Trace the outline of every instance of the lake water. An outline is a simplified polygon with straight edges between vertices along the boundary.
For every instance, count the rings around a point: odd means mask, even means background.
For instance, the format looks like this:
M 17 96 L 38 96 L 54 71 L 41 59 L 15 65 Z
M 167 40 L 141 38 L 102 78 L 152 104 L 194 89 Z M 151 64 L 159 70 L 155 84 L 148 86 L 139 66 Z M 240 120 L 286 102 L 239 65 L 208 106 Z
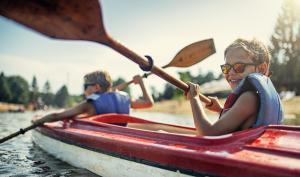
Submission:
M 86 170 L 71 166 L 66 163 L 55 158 L 49 155 L 33 143 L 31 139 L 31 132 L 29 131 L 24 135 L 20 135 L 4 143 L 0 144 L 0 176 L 7 177 L 38 177 L 42 176 L 51 177 L 62 177 L 66 176 L 78 177 L 84 176 L 95 177 L 96 175 Z M 33 116 L 45 114 L 42 112 L 27 112 L 23 113 L 0 113 L 0 138 L 4 137 L 20 129 L 30 125 L 30 121 Z M 132 112 L 132 115 L 138 117 L 142 117 L 149 120 L 186 126 L 193 127 L 193 122 L 191 116 L 179 115 L 175 116 L 170 114 L 158 113 Z

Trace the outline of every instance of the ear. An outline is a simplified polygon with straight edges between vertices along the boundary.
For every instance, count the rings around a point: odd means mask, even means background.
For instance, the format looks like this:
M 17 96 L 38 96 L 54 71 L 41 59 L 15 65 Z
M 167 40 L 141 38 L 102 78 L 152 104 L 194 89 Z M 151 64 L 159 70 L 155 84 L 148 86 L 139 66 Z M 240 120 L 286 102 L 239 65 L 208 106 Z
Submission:
M 257 67 L 259 72 L 265 75 L 269 74 L 268 73 L 268 66 L 266 62 L 262 62 L 264 63 L 258 65 Z

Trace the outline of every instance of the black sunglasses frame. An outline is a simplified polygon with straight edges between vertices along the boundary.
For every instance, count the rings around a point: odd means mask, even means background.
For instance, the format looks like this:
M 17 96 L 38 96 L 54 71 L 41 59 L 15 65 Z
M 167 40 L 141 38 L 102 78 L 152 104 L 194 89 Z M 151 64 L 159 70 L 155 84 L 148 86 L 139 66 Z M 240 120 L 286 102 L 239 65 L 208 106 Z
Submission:
M 89 84 L 84 84 L 83 86 L 85 91 L 89 86 L 93 86 L 97 84 L 95 83 L 91 83 Z

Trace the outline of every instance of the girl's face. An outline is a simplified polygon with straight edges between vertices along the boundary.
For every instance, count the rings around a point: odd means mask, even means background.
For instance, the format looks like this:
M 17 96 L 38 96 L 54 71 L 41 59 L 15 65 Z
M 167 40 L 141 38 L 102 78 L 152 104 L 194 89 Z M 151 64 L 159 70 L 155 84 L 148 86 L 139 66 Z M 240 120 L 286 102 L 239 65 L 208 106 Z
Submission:
M 235 48 L 227 51 L 225 58 L 225 66 L 226 64 L 228 68 L 230 68 L 228 73 L 225 73 L 224 76 L 232 89 L 235 89 L 241 80 L 247 76 L 248 74 L 256 72 L 256 67 L 247 52 L 240 48 Z

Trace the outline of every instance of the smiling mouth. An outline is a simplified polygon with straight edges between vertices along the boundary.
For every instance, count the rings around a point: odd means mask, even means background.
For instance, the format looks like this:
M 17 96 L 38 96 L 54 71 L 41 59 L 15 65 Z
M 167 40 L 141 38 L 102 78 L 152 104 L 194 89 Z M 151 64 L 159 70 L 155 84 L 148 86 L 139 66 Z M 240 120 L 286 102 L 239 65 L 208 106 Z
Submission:
M 240 79 L 229 79 L 228 81 L 232 84 L 237 84 L 242 80 Z

